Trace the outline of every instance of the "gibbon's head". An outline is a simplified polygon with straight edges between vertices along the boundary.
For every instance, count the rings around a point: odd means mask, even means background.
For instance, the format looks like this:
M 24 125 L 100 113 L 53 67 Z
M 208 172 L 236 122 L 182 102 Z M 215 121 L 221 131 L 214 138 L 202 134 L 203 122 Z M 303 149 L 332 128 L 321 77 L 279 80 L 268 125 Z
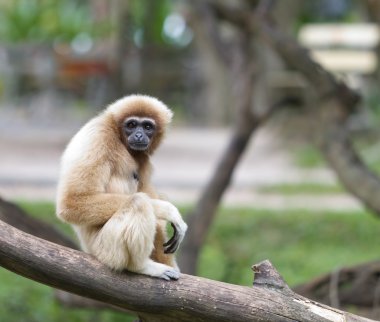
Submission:
M 129 151 L 134 152 L 146 152 L 150 154 L 156 149 L 161 141 L 167 126 L 171 121 L 173 114 L 171 110 L 163 103 L 157 99 L 149 96 L 141 95 L 131 95 L 118 100 L 112 104 L 107 108 L 107 112 L 112 114 L 117 124 L 121 138 Z

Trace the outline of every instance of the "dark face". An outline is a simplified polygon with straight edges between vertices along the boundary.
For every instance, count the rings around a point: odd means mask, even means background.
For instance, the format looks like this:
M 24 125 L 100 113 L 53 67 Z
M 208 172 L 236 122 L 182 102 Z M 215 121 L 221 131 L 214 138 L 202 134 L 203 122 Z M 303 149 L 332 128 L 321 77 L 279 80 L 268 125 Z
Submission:
M 151 142 L 152 138 L 155 133 L 156 127 L 154 120 L 149 118 L 139 117 L 130 117 L 125 120 L 123 128 L 125 134 L 127 139 L 127 143 L 130 149 L 137 151 L 144 151 L 148 149 Z

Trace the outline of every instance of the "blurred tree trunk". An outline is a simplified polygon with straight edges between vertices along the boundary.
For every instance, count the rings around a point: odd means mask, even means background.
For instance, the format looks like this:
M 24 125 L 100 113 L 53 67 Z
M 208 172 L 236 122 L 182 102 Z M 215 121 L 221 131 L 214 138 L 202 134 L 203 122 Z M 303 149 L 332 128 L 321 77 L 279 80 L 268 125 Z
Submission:
M 366 7 L 368 16 L 370 20 L 377 24 L 380 29 L 380 2 L 376 0 L 366 0 L 362 2 L 365 7 Z M 377 46 L 376 50 L 377 58 L 377 63 L 376 74 L 375 76 L 378 84 L 380 81 L 380 42 Z
M 235 121 L 231 137 L 228 144 L 215 169 L 209 181 L 204 188 L 194 210 L 187 217 L 189 228 L 186 238 L 182 246 L 179 261 L 180 266 L 183 271 L 190 274 L 195 274 L 201 249 L 215 216 L 218 206 L 223 195 L 230 183 L 233 173 L 253 134 L 272 114 L 279 107 L 288 103 L 287 100 L 277 102 L 268 108 L 268 103 L 265 96 L 266 91 L 265 76 L 265 62 L 267 58 L 266 52 L 252 36 L 250 30 L 237 27 L 230 31 L 235 41 L 227 43 L 221 30 L 225 31 L 226 25 L 223 30 L 220 26 L 222 22 L 213 4 L 226 3 L 222 1 L 195 1 L 191 6 L 192 16 L 200 17 L 195 26 L 198 30 L 199 37 L 205 45 L 201 48 L 207 52 L 210 57 L 216 56 L 220 65 L 228 72 L 229 82 L 233 84 L 230 104 L 233 108 Z M 255 8 L 258 2 L 253 0 L 248 6 L 246 2 L 240 2 L 240 5 L 231 5 L 236 10 L 251 10 Z M 218 104 L 215 109 L 221 108 Z
M 114 72 L 112 77 L 113 89 L 113 95 L 115 99 L 125 96 L 125 92 L 126 88 L 124 71 L 125 69 L 125 65 L 126 55 L 132 41 L 132 37 L 130 29 L 130 23 L 129 0 L 119 0 L 117 6 L 117 22 L 116 43 L 116 47 L 114 61 L 115 61 Z
M 230 80 L 234 79 L 235 91 L 232 103 L 235 108 L 235 125 L 229 142 L 215 169 L 213 174 L 203 190 L 195 208 L 187 217 L 189 227 L 186 238 L 181 248 L 179 263 L 182 271 L 189 274 L 196 274 L 196 270 L 200 251 L 216 213 L 217 208 L 222 197 L 231 180 L 235 168 L 250 139 L 252 131 L 258 126 L 254 121 L 251 109 L 252 105 L 254 82 L 256 76 L 251 55 L 253 51 L 249 39 L 249 35 L 236 33 L 235 37 L 241 37 L 239 43 L 235 43 L 235 56 L 230 52 L 221 52 L 223 40 L 215 15 L 210 6 L 205 3 L 195 2 L 190 9 L 193 19 L 192 24 L 196 29 L 198 42 L 204 44 L 199 47 L 205 57 L 209 56 L 209 60 L 218 60 L 209 71 L 210 83 L 216 72 L 221 66 L 224 74 L 229 69 Z M 211 104 L 219 104 L 213 107 L 217 114 L 221 107 L 219 100 L 223 100 L 226 93 L 219 82 L 215 87 L 216 100 Z M 231 65 L 240 60 L 237 66 L 233 66 L 237 69 L 233 75 Z M 207 95 L 213 95 L 209 90 Z
M 220 38 L 217 21 L 210 10 L 206 5 L 195 4 L 187 7 L 186 13 L 187 21 L 192 29 L 194 36 L 195 45 L 197 49 L 198 63 L 198 68 L 202 78 L 202 83 L 201 98 L 196 100 L 200 103 L 195 105 L 199 110 L 195 112 L 197 118 L 207 120 L 207 124 L 212 125 L 218 125 L 225 124 L 231 118 L 232 106 L 232 81 L 229 77 L 229 70 L 223 55 L 220 51 L 226 51 L 227 46 L 221 44 L 222 39 L 210 41 L 210 37 L 216 37 L 216 32 Z M 216 46 L 216 41 L 220 43 Z

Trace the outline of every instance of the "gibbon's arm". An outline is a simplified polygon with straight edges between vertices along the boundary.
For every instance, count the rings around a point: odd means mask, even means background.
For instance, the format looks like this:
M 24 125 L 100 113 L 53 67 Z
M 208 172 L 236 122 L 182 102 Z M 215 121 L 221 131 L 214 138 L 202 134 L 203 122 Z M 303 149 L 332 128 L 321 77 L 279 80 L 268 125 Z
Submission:
M 77 225 L 96 226 L 105 224 L 115 213 L 131 207 L 133 203 L 134 195 L 129 195 L 106 193 L 92 193 L 90 194 L 78 194 L 80 195 L 73 194 L 68 196 L 61 202 L 61 206 L 58 211 L 58 217 L 62 219 L 62 220 L 71 224 Z
M 60 219 L 71 224 L 78 225 L 96 226 L 105 224 L 114 214 L 133 207 L 137 199 L 135 194 L 128 195 L 119 193 L 107 192 L 106 190 L 111 178 L 112 167 L 106 157 L 99 155 L 98 160 L 99 164 L 83 163 L 78 163 L 71 167 L 68 166 L 62 174 L 58 190 L 57 209 L 57 214 Z M 141 199 L 145 202 L 149 202 L 148 197 Z

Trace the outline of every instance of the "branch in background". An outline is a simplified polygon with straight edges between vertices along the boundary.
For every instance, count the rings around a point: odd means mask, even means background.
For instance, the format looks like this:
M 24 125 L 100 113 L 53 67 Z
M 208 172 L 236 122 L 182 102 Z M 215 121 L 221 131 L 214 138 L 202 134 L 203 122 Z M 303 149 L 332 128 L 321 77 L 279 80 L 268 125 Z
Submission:
M 316 278 L 308 282 L 293 288 L 295 292 L 312 299 L 332 306 L 335 300 L 342 307 L 353 305 L 360 307 L 376 308 L 380 305 L 379 298 L 379 291 L 380 261 L 376 261 L 369 263 L 363 264 L 351 267 L 344 267 L 332 273 L 326 274 Z M 336 294 L 332 298 L 332 293 Z
M 286 321 L 369 321 L 369 320 L 319 304 L 313 302 L 293 293 L 283 292 L 281 288 L 274 289 L 267 284 L 259 283 L 261 286 L 245 287 L 223 283 L 192 276 L 182 275 L 179 281 L 169 282 L 140 275 L 128 273 L 117 273 L 113 272 L 87 254 L 34 237 L 18 230 L 0 221 L 0 265 L 16 273 L 44 284 L 125 309 L 130 310 L 137 313 L 143 321 L 159 321 L 163 322 L 186 321 Z M 255 269 L 260 272 L 262 264 L 258 264 Z M 274 276 L 279 273 L 269 273 Z M 267 264 L 264 269 L 268 268 Z
M 294 40 L 290 41 L 280 32 L 278 28 L 261 21 L 257 26 L 262 25 L 257 30 L 280 55 L 288 65 L 303 74 L 309 81 L 319 96 L 319 107 L 316 112 L 319 118 L 318 135 L 317 143 L 325 157 L 345 187 L 349 191 L 365 204 L 370 209 L 378 215 L 380 215 L 380 199 L 377 197 L 380 192 L 380 179 L 363 162 L 354 148 L 350 140 L 349 134 L 345 126 L 347 118 L 355 107 L 358 101 L 358 95 L 348 88 L 345 83 L 339 82 L 328 72 L 311 60 L 310 56 Z
M 78 246 L 74 242 L 59 231 L 55 227 L 35 218 L 28 216 L 20 207 L 13 203 L 4 200 L 0 198 L 0 220 L 4 221 L 4 222 L 25 232 L 38 237 L 69 248 L 78 249 Z
M 215 9 L 222 18 L 249 30 L 268 44 L 284 61 L 289 67 L 301 73 L 308 80 L 319 97 L 319 107 L 316 112 L 318 116 L 319 124 L 318 138 L 317 142 L 323 154 L 347 190 L 357 197 L 367 207 L 380 216 L 380 200 L 377 196 L 380 192 L 380 178 L 368 168 L 361 159 L 351 143 L 349 135 L 345 126 L 347 119 L 355 108 L 359 98 L 355 92 L 348 88 L 344 82 L 336 80 L 334 76 L 312 60 L 308 52 L 293 39 L 283 34 L 279 28 L 266 17 L 256 12 L 250 12 L 236 10 L 232 12 L 229 7 L 218 3 L 214 3 Z

